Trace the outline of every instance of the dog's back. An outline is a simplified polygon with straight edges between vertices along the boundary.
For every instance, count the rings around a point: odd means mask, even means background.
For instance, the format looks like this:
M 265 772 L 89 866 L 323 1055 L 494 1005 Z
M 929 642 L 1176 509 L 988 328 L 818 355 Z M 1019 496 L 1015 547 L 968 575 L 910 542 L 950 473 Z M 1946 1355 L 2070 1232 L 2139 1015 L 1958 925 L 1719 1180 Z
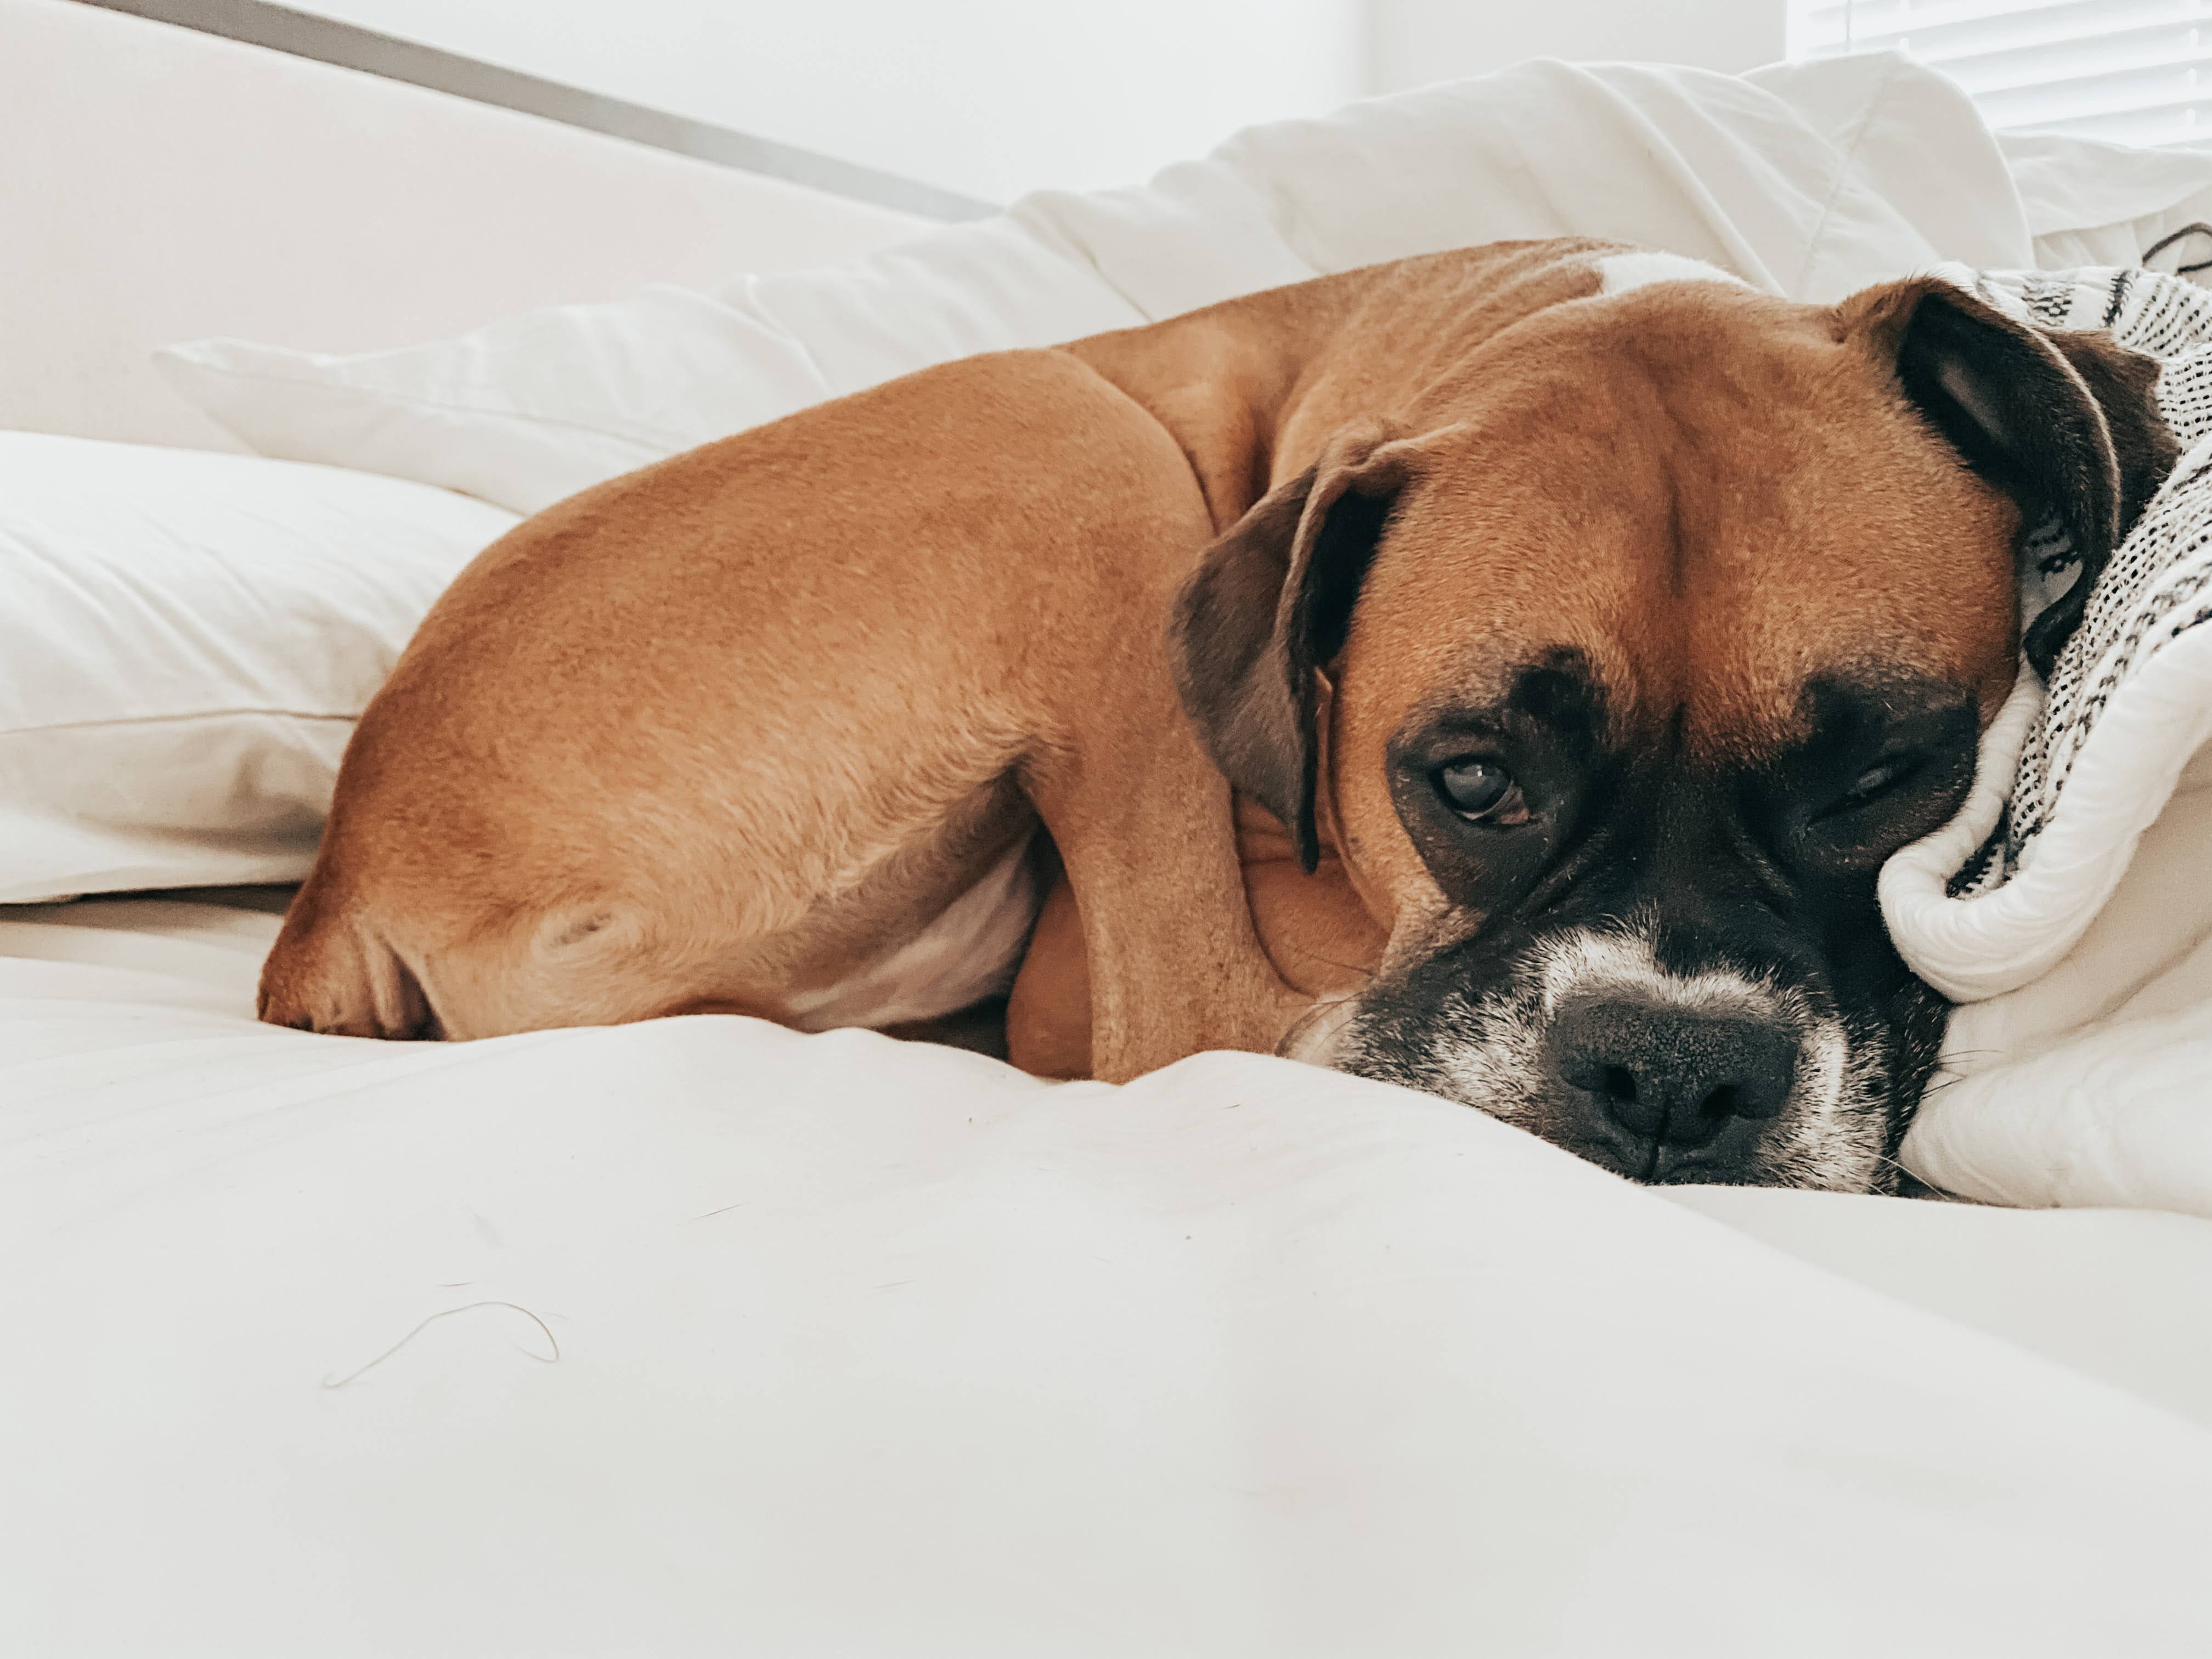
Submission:
M 1054 657 L 1055 641 L 1127 623 L 1133 605 L 1157 611 L 1212 527 L 1188 470 L 1168 434 L 1118 390 L 1067 354 L 1024 351 L 956 362 L 726 440 L 593 489 L 524 523 L 466 569 L 428 617 L 349 744 L 319 857 L 264 971 L 263 1018 L 317 1030 L 388 1036 L 470 1036 L 713 1007 L 794 1021 L 1006 862 L 1036 823 L 1010 775 L 1030 756 L 1064 745 L 1053 709 L 1109 693 Z

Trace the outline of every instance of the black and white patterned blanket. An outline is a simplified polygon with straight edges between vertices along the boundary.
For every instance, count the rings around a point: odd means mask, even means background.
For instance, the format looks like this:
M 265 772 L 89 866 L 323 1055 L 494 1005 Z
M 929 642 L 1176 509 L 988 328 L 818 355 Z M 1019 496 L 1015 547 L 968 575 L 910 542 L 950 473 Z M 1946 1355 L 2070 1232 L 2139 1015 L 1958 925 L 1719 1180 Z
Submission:
M 1902 952 L 1921 976 L 1962 1002 L 2024 986 L 2063 957 L 2116 886 L 2136 839 L 2164 807 L 2180 771 L 2212 730 L 2212 290 L 2140 267 L 1982 273 L 1952 265 L 1937 270 L 2021 320 L 2050 329 L 2109 329 L 2120 343 L 2163 360 L 2158 400 L 2184 451 L 2179 463 L 2098 580 L 2081 623 L 2045 686 L 2023 665 L 2021 685 L 1985 738 L 1975 792 L 1957 821 L 1893 860 L 1881 878 L 1885 915 Z M 2031 534 L 2025 607 L 2038 608 L 2075 578 L 2078 557 L 2054 523 Z

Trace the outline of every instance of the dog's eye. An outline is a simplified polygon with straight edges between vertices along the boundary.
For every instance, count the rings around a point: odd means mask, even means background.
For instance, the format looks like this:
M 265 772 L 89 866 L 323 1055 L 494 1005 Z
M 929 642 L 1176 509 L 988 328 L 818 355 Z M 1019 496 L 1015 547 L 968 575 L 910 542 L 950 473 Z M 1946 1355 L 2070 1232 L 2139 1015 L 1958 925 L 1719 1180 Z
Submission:
M 1455 811 L 1471 821 L 1504 825 L 1526 822 L 1528 814 L 1522 792 L 1509 770 L 1497 761 L 1480 757 L 1466 757 L 1443 765 L 1436 774 L 1437 788 Z
M 1825 817 L 1856 810 L 1901 785 L 1922 770 L 1923 758 L 1916 756 L 1899 756 L 1881 762 L 1861 774 L 1845 792 L 1818 817 Z

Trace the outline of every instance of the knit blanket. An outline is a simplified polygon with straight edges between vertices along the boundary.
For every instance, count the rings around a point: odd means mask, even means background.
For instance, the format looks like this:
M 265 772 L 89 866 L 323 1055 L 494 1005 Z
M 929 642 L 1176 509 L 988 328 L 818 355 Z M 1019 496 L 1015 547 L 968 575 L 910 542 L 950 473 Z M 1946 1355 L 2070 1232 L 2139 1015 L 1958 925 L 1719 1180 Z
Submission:
M 2137 267 L 1978 273 L 1952 265 L 1939 271 L 2019 319 L 2048 329 L 2109 329 L 2120 343 L 2163 360 L 2157 396 L 2184 454 L 2096 583 L 2082 623 L 2045 684 L 2027 668 L 1984 740 L 1975 787 L 1957 819 L 1891 860 L 1881 878 L 1884 914 L 1902 955 L 1921 976 L 1959 1002 L 1945 1062 L 1905 1151 L 1917 1174 L 1964 1194 L 2014 1203 L 2154 1202 L 2212 1212 L 2212 968 L 2195 959 L 2212 932 L 2212 869 L 2193 856 L 2197 830 L 2212 830 L 2212 808 L 2176 790 L 2212 729 L 2212 290 Z M 2054 523 L 2030 535 L 2024 607 L 2039 608 L 2079 574 L 2075 553 Z M 2164 851 L 2154 869 L 2136 870 L 2136 852 L 2156 825 Z

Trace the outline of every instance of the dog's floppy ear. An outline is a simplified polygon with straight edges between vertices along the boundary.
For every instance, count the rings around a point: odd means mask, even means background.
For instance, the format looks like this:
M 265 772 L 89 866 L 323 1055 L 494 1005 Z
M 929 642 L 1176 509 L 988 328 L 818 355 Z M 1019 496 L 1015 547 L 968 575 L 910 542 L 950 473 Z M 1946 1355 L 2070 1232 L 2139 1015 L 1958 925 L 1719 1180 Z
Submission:
M 1316 677 L 1344 645 L 1353 606 L 1398 490 L 1408 472 L 1413 448 L 1372 424 L 1335 434 L 1312 467 L 1267 494 L 1208 549 L 1176 599 L 1167 644 L 1181 699 L 1207 750 L 1230 783 L 1267 807 L 1291 833 L 1306 871 L 1319 862 L 1315 803 L 1319 753 Z
M 1864 290 L 1837 307 L 1838 337 L 1858 339 L 1893 368 L 1904 392 L 1976 471 L 2014 499 L 2027 528 L 2055 514 L 2081 558 L 2073 586 L 2027 625 L 2022 645 L 2031 664 L 2045 678 L 2083 615 L 2091 589 L 2136 517 L 2170 471 L 2179 452 L 2155 404 L 2158 363 L 2095 332 L 2043 332 L 2012 319 L 1979 299 L 1940 277 L 1917 277 Z
M 2155 393 L 2162 367 L 2158 359 L 2119 345 L 2108 331 L 2052 330 L 2045 337 L 2059 350 L 2087 386 L 2106 418 L 2118 464 L 2121 487 L 2120 535 L 2124 538 L 2177 464 L 2180 447 L 2160 410 Z

